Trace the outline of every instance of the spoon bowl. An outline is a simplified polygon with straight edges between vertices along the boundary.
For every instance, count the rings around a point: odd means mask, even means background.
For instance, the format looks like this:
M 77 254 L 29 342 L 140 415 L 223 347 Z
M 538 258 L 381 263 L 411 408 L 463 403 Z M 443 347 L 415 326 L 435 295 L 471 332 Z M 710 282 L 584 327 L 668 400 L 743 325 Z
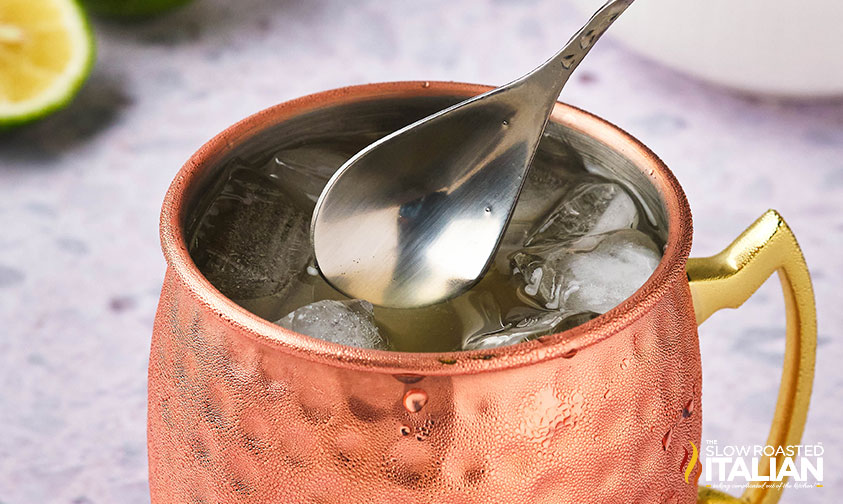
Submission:
M 331 177 L 316 204 L 310 229 L 318 270 L 329 283 L 346 295 L 393 308 L 409 308 L 433 304 L 456 296 L 472 287 L 485 273 L 506 229 L 553 106 L 566 81 L 596 41 L 634 0 L 613 0 L 604 5 L 559 53 L 535 70 L 510 84 L 459 103 L 410 125 L 375 142 L 352 157 Z

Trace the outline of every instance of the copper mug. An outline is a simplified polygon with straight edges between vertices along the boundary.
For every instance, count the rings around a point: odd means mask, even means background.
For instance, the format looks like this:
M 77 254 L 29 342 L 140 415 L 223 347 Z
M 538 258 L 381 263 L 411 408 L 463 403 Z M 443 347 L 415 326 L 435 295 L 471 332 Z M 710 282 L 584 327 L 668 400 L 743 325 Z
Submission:
M 564 104 L 557 104 L 547 132 L 562 136 L 586 157 L 598 160 L 654 201 L 667 229 L 667 243 L 661 264 L 643 287 L 615 309 L 577 328 L 519 345 L 489 350 L 437 354 L 374 351 L 340 346 L 288 331 L 246 311 L 224 296 L 202 276 L 190 258 L 185 239 L 197 199 L 212 183 L 222 163 L 244 153 L 309 134 L 326 136 L 394 129 L 490 87 L 455 83 L 404 82 L 349 87 L 304 97 L 269 108 L 232 126 L 208 142 L 184 165 L 167 193 L 161 220 L 161 236 L 168 267 L 155 323 L 149 368 L 148 446 L 152 503 L 531 503 L 774 503 L 782 488 L 749 488 L 740 499 L 696 485 L 702 465 L 694 463 L 701 436 L 701 370 L 697 326 L 717 309 L 740 306 L 773 272 L 779 272 L 787 309 L 787 340 L 781 386 L 768 444 L 781 447 L 800 443 L 812 385 L 816 335 L 815 307 L 809 273 L 794 235 L 776 211 L 767 212 L 718 256 L 688 260 L 692 234 L 691 213 L 681 187 L 667 167 L 640 142 L 604 120 Z M 769 460 L 760 460 L 759 474 L 769 471 Z

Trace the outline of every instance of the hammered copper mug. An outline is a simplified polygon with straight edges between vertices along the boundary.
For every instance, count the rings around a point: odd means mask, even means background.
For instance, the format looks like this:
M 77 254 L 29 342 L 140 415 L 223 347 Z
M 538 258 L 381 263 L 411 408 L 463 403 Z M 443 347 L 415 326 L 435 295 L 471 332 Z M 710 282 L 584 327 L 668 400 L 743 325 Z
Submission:
M 775 271 L 781 278 L 787 309 L 787 339 L 781 388 L 768 443 L 777 447 L 799 443 L 806 417 L 813 375 L 816 330 L 812 288 L 807 268 L 791 231 L 776 211 L 766 213 L 722 253 L 710 258 L 688 260 L 692 234 L 690 209 L 680 186 L 666 166 L 641 143 L 605 121 L 568 105 L 557 104 L 547 132 L 561 136 L 585 157 L 606 166 L 650 200 L 667 231 L 663 261 L 646 284 L 620 306 L 577 328 L 519 345 L 489 350 L 435 354 L 374 351 L 340 346 L 291 332 L 253 315 L 225 297 L 201 275 L 188 254 L 185 236 L 195 220 L 195 202 L 215 181 L 214 176 L 226 161 L 251 150 L 300 141 L 304 135 L 336 136 L 393 129 L 490 88 L 468 84 L 407 82 L 358 86 L 320 93 L 277 105 L 232 126 L 201 148 L 180 170 L 165 199 L 160 231 L 168 266 L 154 329 L 149 370 L 148 438 L 151 498 L 156 503 L 538 503 L 729 502 L 771 503 L 778 500 L 781 488 L 752 488 L 740 499 L 707 489 L 696 490 L 701 465 L 694 463 L 701 435 L 701 370 L 697 326 L 717 309 L 738 306 Z M 769 470 L 769 462 L 761 459 L 759 473 Z

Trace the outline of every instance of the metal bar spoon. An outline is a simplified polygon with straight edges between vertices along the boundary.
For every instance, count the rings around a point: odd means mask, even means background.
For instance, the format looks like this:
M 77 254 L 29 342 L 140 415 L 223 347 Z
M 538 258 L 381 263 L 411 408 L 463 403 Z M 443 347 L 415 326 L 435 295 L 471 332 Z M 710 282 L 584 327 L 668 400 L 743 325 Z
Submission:
M 416 122 L 373 143 L 352 157 L 332 176 L 317 201 L 312 220 L 311 235 L 317 266 L 325 280 L 345 295 L 386 307 L 407 308 L 429 305 L 455 297 L 472 287 L 486 272 L 508 224 L 541 137 L 561 89 L 596 41 L 634 0 L 612 0 L 607 2 L 556 56 L 528 74 L 504 86 L 472 98 Z

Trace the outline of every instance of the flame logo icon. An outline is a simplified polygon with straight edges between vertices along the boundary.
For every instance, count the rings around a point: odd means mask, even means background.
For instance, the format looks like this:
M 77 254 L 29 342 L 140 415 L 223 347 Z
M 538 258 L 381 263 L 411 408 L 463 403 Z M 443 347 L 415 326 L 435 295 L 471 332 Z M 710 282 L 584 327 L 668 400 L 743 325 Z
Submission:
M 689 483 L 689 477 L 693 470 L 698 460 L 698 450 L 696 446 L 695 446 L 693 442 L 689 442 L 692 448 L 692 453 L 691 458 L 688 464 L 684 474 L 684 479 L 686 483 Z

